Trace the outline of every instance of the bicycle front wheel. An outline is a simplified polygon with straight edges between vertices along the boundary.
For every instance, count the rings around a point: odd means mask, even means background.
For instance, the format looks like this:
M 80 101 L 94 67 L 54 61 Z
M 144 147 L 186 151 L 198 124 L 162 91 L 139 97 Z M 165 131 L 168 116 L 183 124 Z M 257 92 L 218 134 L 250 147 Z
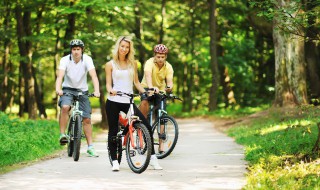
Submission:
M 160 159 L 164 158 L 171 154 L 171 153 L 175 147 L 176 144 L 178 139 L 179 131 L 178 125 L 174 118 L 170 116 L 166 115 L 165 115 L 160 118 L 160 120 L 156 120 L 152 127 L 152 132 L 154 140 L 154 147 L 156 154 L 157 158 Z
M 136 173 L 140 173 L 144 172 L 147 168 L 149 164 L 151 155 L 152 147 L 151 139 L 150 134 L 148 131 L 147 127 L 141 123 L 135 123 L 134 126 L 134 130 L 131 138 L 129 133 L 126 137 L 127 138 L 126 149 L 126 156 L 128 164 L 131 170 Z
M 74 133 L 74 148 L 73 157 L 74 161 L 78 161 L 79 160 L 80 152 L 81 143 L 82 133 L 82 121 L 80 116 L 78 115 L 75 116 Z
M 73 154 L 74 147 L 73 134 L 73 122 L 70 120 L 68 128 L 67 132 L 68 130 L 68 133 L 67 134 L 69 139 L 68 140 L 67 151 L 68 149 L 68 155 L 70 158 Z

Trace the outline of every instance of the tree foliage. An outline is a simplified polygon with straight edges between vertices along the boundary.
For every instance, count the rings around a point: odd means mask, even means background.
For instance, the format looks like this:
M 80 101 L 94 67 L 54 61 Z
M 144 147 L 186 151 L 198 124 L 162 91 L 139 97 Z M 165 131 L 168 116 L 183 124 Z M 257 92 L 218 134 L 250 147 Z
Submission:
M 23 0 L 14 1 L 4 0 L 0 2 L 0 33 L 2 37 L 0 43 L 0 79 L 1 85 L 0 92 L 1 96 L 0 103 L 1 110 L 11 112 L 16 105 L 20 108 L 20 116 L 27 112 L 31 114 L 30 108 L 36 108 L 38 115 L 45 117 L 47 108 L 56 108 L 56 102 L 57 98 L 54 92 L 55 74 L 60 58 L 65 54 L 69 54 L 68 42 L 73 38 L 81 38 L 85 43 L 85 53 L 92 56 L 99 75 L 100 89 L 105 96 L 105 79 L 104 66 L 107 61 L 111 59 L 111 52 L 116 39 L 121 35 L 128 35 L 133 37 L 136 49 L 136 58 L 139 62 L 139 77 L 143 74 L 143 65 L 146 60 L 153 55 L 152 49 L 155 44 L 162 42 L 169 47 L 168 61 L 173 65 L 175 71 L 174 82 L 174 91 L 184 99 L 182 111 L 203 110 L 208 110 L 210 91 L 213 76 L 210 67 L 212 57 L 210 54 L 209 1 L 186 0 L 156 1 L 128 0 L 130 1 L 84 0 L 67 1 L 63 0 L 36 0 L 31 2 Z M 316 68 L 320 63 L 315 61 L 318 55 L 319 23 L 319 0 L 309 0 L 297 7 L 284 7 L 276 10 L 274 0 L 260 1 L 249 0 L 249 4 L 244 0 L 237 1 L 233 0 L 226 1 L 216 0 L 216 40 L 217 60 L 220 78 L 217 94 L 217 108 L 235 108 L 243 106 L 254 106 L 263 103 L 271 104 L 275 94 L 275 65 L 274 46 L 272 36 L 273 19 L 275 15 L 288 22 L 280 22 L 279 29 L 283 29 L 287 32 L 303 34 L 294 29 L 298 25 L 304 32 L 304 40 L 313 42 L 309 48 L 315 50 L 311 57 L 313 61 L 307 61 L 308 68 Z M 315 94 L 313 98 L 320 96 L 320 89 L 313 88 L 319 80 L 316 72 L 307 72 L 314 74 L 307 77 L 308 93 Z M 294 18 L 290 16 L 298 12 L 299 16 Z M 22 47 L 26 47 L 26 53 L 21 52 Z M 30 66 L 27 74 L 24 66 Z M 30 97 L 34 96 L 36 101 L 30 101 Z M 20 9 L 21 22 L 17 14 Z M 20 23 L 24 29 L 18 28 Z M 100 99 L 102 107 L 104 99 Z

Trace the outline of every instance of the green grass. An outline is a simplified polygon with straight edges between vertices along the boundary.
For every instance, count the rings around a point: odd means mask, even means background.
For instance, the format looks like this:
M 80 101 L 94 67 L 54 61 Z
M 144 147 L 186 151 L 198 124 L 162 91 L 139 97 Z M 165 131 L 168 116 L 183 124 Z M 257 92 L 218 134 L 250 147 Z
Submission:
M 319 151 L 313 152 L 312 150 L 316 142 L 318 133 L 317 124 L 320 120 L 320 112 L 319 108 L 310 106 L 296 108 L 283 110 L 284 109 L 274 109 L 264 112 L 258 117 L 247 122 L 241 124 L 228 130 L 228 134 L 235 138 L 236 142 L 245 147 L 245 158 L 249 164 L 247 178 L 247 186 L 243 189 L 320 189 L 320 166 Z
M 257 107 L 235 108 L 222 109 L 218 109 L 215 111 L 211 112 L 206 108 L 207 109 L 202 109 L 194 110 L 190 112 L 183 112 L 182 109 L 182 104 L 177 102 L 173 103 L 168 103 L 167 108 L 168 113 L 176 117 L 180 117 L 184 118 L 189 117 L 195 117 L 202 116 L 206 117 L 223 118 L 229 118 L 229 119 L 242 117 L 265 109 L 269 108 L 269 105 L 262 105 Z
M 11 119 L 6 115 L 0 111 L 0 137 L 1 141 L 0 146 L 0 173 L 6 172 L 7 168 L 6 167 L 16 164 L 39 159 L 51 154 L 56 151 L 63 148 L 57 143 L 59 135 L 59 129 L 57 121 L 45 120 L 38 120 L 34 121 L 28 120 Z

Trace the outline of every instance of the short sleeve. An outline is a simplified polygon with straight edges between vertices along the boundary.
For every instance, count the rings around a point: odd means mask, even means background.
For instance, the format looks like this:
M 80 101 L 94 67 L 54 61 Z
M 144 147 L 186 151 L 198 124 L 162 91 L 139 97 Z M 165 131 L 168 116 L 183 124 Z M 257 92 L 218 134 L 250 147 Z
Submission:
M 166 77 L 173 77 L 174 72 L 171 64 L 167 64 L 167 70 Z
M 87 70 L 90 71 L 90 70 L 95 68 L 95 66 L 94 66 L 92 58 L 90 56 L 84 55 L 85 62 Z
M 61 58 L 59 65 L 59 68 L 57 69 L 62 70 L 66 70 L 68 61 L 67 57 L 69 56 L 64 56 L 66 57 Z
M 153 64 L 153 59 L 148 59 L 150 60 L 146 60 L 148 61 L 146 62 L 144 67 L 144 71 L 147 71 L 152 72 L 153 65 L 154 63 Z

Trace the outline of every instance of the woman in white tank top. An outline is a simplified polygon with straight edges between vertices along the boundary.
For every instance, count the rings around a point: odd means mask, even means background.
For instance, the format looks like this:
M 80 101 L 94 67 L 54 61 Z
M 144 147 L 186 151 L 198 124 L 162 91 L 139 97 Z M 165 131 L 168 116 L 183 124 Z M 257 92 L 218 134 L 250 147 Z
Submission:
M 137 65 L 134 59 L 134 52 L 133 43 L 129 37 L 121 36 L 117 41 L 114 48 L 113 53 L 113 60 L 106 63 L 105 71 L 106 73 L 106 85 L 108 96 L 106 103 L 106 110 L 108 121 L 109 126 L 108 141 L 108 145 L 113 162 L 112 171 L 119 171 L 119 164 L 116 158 L 116 144 L 110 140 L 112 137 L 117 135 L 118 129 L 118 123 L 119 115 L 120 111 L 127 113 L 129 109 L 130 104 L 129 99 L 125 97 L 117 96 L 117 91 L 133 93 L 133 83 L 137 89 L 141 93 L 145 93 L 145 89 L 141 85 L 138 78 L 137 69 Z M 141 119 L 143 123 L 149 130 L 150 134 L 152 134 L 151 126 L 143 115 L 138 108 L 134 105 L 134 110 L 136 115 Z M 152 146 L 152 153 L 150 164 L 154 169 L 162 169 L 157 160 L 154 150 L 154 146 Z M 153 136 L 151 135 L 152 145 L 153 143 Z

